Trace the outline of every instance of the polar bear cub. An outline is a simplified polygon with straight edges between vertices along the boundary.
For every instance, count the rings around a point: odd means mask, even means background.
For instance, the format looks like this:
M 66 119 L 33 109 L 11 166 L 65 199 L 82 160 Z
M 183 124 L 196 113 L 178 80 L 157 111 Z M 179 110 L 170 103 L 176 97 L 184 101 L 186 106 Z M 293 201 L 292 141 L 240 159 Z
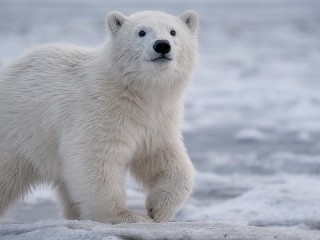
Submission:
M 102 47 L 95 49 L 56 44 L 34 47 L 1 69 L 0 77 L 0 214 L 16 201 L 20 199 L 35 185 L 42 182 L 51 182 L 56 186 L 64 207 L 65 216 L 69 219 L 87 219 L 107 223 L 161 222 L 172 219 L 177 210 L 192 191 L 194 179 L 194 168 L 186 152 L 181 135 L 180 125 L 183 115 L 183 100 L 185 89 L 191 79 L 197 60 L 197 39 L 198 17 L 193 11 L 188 11 L 178 17 L 155 11 L 145 11 L 126 16 L 119 12 L 111 12 L 107 18 L 110 35 Z M 147 192 L 146 203 L 147 215 L 142 215 L 129 211 L 126 207 L 124 184 L 124 176 L 128 170 Z

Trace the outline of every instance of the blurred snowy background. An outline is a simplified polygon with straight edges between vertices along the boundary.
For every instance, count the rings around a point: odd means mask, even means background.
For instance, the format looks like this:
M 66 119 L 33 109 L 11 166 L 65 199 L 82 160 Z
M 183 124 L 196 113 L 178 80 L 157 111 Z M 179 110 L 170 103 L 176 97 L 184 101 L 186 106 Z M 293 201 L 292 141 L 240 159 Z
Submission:
M 201 20 L 199 37 L 200 49 L 200 61 L 194 80 L 187 93 L 186 100 L 184 137 L 189 153 L 197 169 L 197 179 L 193 195 L 173 221 L 192 221 L 225 220 L 240 221 L 254 226 L 273 227 L 292 232 L 311 232 L 320 234 L 320 0 L 312 0 L 170 0 L 155 1 L 143 0 L 138 1 L 104 0 L 0 0 L 0 65 L 15 57 L 25 49 L 36 44 L 52 42 L 65 42 L 82 45 L 95 46 L 102 44 L 106 35 L 105 17 L 109 11 L 116 10 L 128 14 L 141 10 L 152 9 L 161 10 L 177 15 L 188 9 L 197 11 Z M 62 219 L 61 211 L 54 193 L 46 186 L 39 189 L 22 203 L 9 211 L 1 223 L 28 223 L 49 219 Z M 128 180 L 128 204 L 130 208 L 143 211 L 144 207 L 144 195 L 140 188 Z

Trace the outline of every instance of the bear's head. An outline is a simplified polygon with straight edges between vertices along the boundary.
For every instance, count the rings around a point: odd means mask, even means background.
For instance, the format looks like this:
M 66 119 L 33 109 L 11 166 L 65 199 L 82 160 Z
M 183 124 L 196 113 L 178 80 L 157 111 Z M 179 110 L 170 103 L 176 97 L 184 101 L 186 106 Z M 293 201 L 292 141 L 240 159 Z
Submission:
M 153 79 L 158 78 L 176 78 L 179 76 L 183 78 L 190 78 L 192 72 L 195 66 L 197 59 L 198 45 L 197 41 L 198 17 L 196 13 L 192 11 L 188 11 L 177 17 L 162 12 L 154 11 L 142 11 L 129 16 L 126 16 L 119 12 L 112 12 L 108 14 L 107 21 L 110 32 L 110 40 L 108 43 L 111 53 L 112 65 L 125 75 L 136 75 L 144 78 L 148 77 Z

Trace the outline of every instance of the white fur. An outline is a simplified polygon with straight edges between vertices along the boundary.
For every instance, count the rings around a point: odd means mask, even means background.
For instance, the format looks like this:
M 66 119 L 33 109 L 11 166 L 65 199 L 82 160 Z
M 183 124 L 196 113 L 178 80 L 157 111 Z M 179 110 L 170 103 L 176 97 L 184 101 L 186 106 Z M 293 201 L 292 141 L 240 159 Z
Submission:
M 185 89 L 191 78 L 197 59 L 197 33 L 198 19 L 196 14 L 190 11 L 178 17 L 159 12 L 148 11 L 126 16 L 115 11 L 108 15 L 110 37 L 102 47 L 97 49 L 90 49 L 54 44 L 35 47 L 16 59 L 0 71 L 0 215 L 10 205 L 20 199 L 34 185 L 41 182 L 53 182 L 58 189 L 64 206 L 66 217 L 72 219 L 87 219 L 111 223 L 160 221 L 168 221 L 173 217 L 179 207 L 191 192 L 194 179 L 194 170 L 183 143 L 181 135 L 180 124 L 183 116 L 183 97 Z M 125 203 L 124 177 L 127 170 L 143 185 L 147 192 L 146 207 L 149 215 L 138 215 L 127 210 Z M 152 49 L 156 39 L 166 39 L 171 43 L 170 62 L 154 62 L 150 61 L 158 54 Z M 137 34 L 143 29 L 146 33 L 146 37 L 141 37 Z M 176 32 L 176 37 L 169 34 L 173 28 Z

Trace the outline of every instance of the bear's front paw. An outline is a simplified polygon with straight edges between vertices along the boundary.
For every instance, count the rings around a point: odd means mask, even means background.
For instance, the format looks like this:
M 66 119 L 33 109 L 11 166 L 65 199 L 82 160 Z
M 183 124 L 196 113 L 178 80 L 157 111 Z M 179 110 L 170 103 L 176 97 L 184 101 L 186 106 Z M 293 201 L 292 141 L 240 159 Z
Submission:
M 146 208 L 148 212 L 148 216 L 154 220 L 156 222 L 164 222 L 168 221 L 172 219 L 176 213 L 180 204 L 178 199 L 175 198 L 177 197 L 171 194 L 171 193 L 166 191 L 162 189 L 156 193 L 154 191 L 153 194 L 148 195 L 146 203 Z
M 153 221 L 151 218 L 145 215 L 142 215 L 130 212 L 131 211 L 124 211 L 117 215 L 112 218 L 110 222 L 113 224 L 126 223 L 152 223 Z

